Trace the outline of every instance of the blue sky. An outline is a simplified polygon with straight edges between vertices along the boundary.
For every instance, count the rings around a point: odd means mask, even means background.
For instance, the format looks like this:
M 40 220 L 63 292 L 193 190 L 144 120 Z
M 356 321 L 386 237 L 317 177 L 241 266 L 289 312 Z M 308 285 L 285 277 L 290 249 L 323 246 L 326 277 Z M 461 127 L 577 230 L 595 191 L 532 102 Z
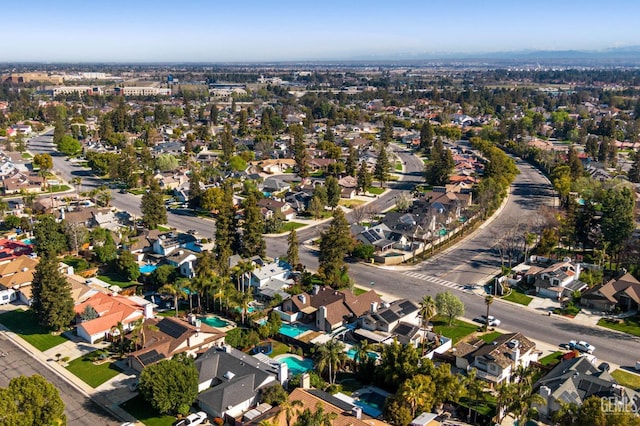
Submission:
M 455 52 L 467 53 L 541 49 L 545 50 L 596 49 L 620 46 L 640 45 L 640 0 L 597 2 L 593 1 L 503 0 L 368 0 L 317 1 L 241 0 L 232 1 L 204 0 L 167 1 L 163 0 L 110 0 L 101 2 L 70 0 L 30 0 L 5 13 L 0 26 L 0 61 L 49 61 L 196 62 L 377 59 L 416 58 L 426 55 Z

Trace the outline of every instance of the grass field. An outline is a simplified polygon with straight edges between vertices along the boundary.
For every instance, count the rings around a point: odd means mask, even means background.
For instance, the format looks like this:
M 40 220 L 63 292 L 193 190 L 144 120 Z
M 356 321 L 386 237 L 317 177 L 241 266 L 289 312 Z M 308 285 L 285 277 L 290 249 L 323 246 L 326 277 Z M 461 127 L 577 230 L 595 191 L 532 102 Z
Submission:
M 138 283 L 134 281 L 130 281 L 123 277 L 117 273 L 107 273 L 102 275 L 98 275 L 97 278 L 110 284 L 115 285 L 122 288 L 125 288 L 133 286 L 138 285 Z
M 436 317 L 432 322 L 434 326 L 434 331 L 439 334 L 452 339 L 454 344 L 473 333 L 478 329 L 477 325 L 460 320 L 454 319 L 451 326 L 448 325 L 448 319 L 440 317 Z
M 353 292 L 355 296 L 358 296 L 367 292 L 368 290 L 358 287 L 353 287 L 352 293 Z
M 512 291 L 506 296 L 501 298 L 508 301 L 526 306 L 528 306 L 533 299 L 522 292 L 516 289 L 512 289 Z
M 398 171 L 402 171 L 403 167 L 401 162 L 396 162 L 395 165 L 395 170 Z
M 160 414 L 155 410 L 139 395 L 122 404 L 121 407 L 122 408 L 133 416 L 147 426 L 172 426 L 176 419 L 174 416 Z
M 368 192 L 375 195 L 379 195 L 385 192 L 385 191 L 387 189 L 375 186 L 374 186 L 367 188 L 367 192 Z
M 306 226 L 304 223 L 289 221 L 291 222 L 284 222 L 282 225 L 282 231 L 280 232 L 288 232 L 294 229 L 297 229 Z
M 632 373 L 619 369 L 611 372 L 611 376 L 621 385 L 636 390 L 640 390 L 640 375 Z
M 546 366 L 547 365 L 552 365 L 557 363 L 560 362 L 561 358 L 562 357 L 564 353 L 561 351 L 556 351 L 544 357 L 539 360 L 539 363 Z
M 61 192 L 67 191 L 71 189 L 71 187 L 67 185 L 51 185 L 50 188 L 50 190 L 52 193 Z
M 67 341 L 64 337 L 57 335 L 52 335 L 47 328 L 39 325 L 33 311 L 26 311 L 19 309 L 0 315 L 0 322 L 12 331 L 18 334 L 22 338 L 40 351 L 45 351 Z
M 96 365 L 86 357 L 80 357 L 71 361 L 66 368 L 71 372 L 93 388 L 97 387 L 119 374 L 120 370 L 115 367 L 112 363 L 106 362 L 102 364 Z
M 495 332 L 488 332 L 478 337 L 484 341 L 484 342 L 489 343 L 493 342 L 498 337 L 502 336 L 502 333 L 493 331 Z
M 361 200 L 342 199 L 339 201 L 339 205 L 342 206 L 352 209 L 357 207 L 365 203 L 367 201 Z
M 21 158 L 25 159 L 29 159 L 32 158 L 32 155 L 28 153 L 21 153 Z
M 630 334 L 636 336 L 640 336 L 640 322 L 637 316 L 633 318 L 629 318 L 622 320 L 619 322 L 616 320 L 613 321 L 605 318 L 603 318 L 598 321 L 598 325 L 614 330 L 619 331 Z
M 276 357 L 277 356 L 285 354 L 289 352 L 289 346 L 283 343 L 276 341 L 271 341 L 272 347 L 272 351 L 268 356 L 272 358 Z

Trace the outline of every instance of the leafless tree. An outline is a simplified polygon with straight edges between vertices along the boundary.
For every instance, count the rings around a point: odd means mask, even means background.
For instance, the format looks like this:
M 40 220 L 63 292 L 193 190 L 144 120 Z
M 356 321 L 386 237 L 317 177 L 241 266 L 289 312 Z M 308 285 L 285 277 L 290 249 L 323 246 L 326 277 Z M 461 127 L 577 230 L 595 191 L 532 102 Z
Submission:
M 358 206 L 352 210 L 351 214 L 356 223 L 358 224 L 362 223 L 367 216 L 367 213 L 366 206 Z

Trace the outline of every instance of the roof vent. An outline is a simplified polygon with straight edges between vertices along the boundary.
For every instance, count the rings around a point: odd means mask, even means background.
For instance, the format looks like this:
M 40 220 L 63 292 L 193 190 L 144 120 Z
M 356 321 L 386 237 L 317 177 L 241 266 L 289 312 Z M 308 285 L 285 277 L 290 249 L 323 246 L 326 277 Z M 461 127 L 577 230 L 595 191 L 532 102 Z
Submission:
M 228 371 L 223 375 L 224 378 L 228 380 L 232 380 L 235 376 L 234 372 Z

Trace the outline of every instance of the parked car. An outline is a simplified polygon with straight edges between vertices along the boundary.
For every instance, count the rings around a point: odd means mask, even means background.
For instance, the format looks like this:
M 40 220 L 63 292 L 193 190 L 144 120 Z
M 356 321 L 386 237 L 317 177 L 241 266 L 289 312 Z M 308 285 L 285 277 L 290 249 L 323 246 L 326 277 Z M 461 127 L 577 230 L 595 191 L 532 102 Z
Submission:
M 590 354 L 594 352 L 596 348 L 592 345 L 585 341 L 580 341 L 573 340 L 569 341 L 569 349 L 573 349 Z
M 501 322 L 501 321 L 493 316 L 490 315 L 488 318 L 488 325 L 494 327 L 500 326 Z M 487 319 L 486 315 L 483 315 L 479 317 L 474 319 L 474 321 L 483 324 L 487 323 Z
M 184 426 L 199 425 L 203 423 L 207 420 L 207 416 L 205 412 L 200 411 L 200 412 L 190 414 L 185 418 L 178 421 L 173 425 L 177 426 Z

